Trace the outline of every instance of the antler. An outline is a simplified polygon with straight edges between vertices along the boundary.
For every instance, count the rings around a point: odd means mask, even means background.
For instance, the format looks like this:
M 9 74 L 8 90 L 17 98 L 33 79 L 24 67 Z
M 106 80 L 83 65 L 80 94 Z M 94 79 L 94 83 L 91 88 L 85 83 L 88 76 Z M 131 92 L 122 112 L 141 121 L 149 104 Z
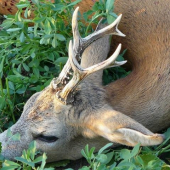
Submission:
M 72 98 L 67 99 L 69 95 L 82 80 L 89 75 L 97 71 L 105 68 L 119 66 L 125 63 L 127 61 L 120 62 L 116 62 L 115 60 L 119 54 L 121 49 L 121 45 L 120 43 L 113 55 L 108 59 L 100 63 L 85 69 L 84 69 L 80 66 L 79 61 L 81 60 L 81 56 L 84 51 L 91 43 L 100 38 L 106 35 L 110 35 L 112 34 L 122 36 L 126 36 L 117 29 L 118 25 L 121 19 L 122 15 L 119 16 L 113 23 L 102 29 L 95 32 L 84 38 L 81 38 L 78 28 L 78 24 L 77 20 L 78 14 L 78 10 L 79 8 L 77 7 L 73 14 L 72 22 L 72 26 L 74 45 L 73 45 L 72 41 L 70 41 L 69 46 L 69 58 L 58 78 L 54 79 L 51 83 L 52 87 L 58 91 L 56 97 L 62 102 L 66 104 L 67 103 L 72 101 L 68 101 Z M 69 82 L 69 80 L 72 75 L 72 78 Z

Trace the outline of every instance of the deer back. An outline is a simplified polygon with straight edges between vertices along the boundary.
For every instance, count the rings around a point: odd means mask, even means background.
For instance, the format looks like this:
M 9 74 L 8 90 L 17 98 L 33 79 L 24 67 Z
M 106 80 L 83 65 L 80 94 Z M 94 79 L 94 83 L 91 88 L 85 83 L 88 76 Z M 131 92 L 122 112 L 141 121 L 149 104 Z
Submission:
M 153 131 L 159 131 L 169 126 L 170 112 L 170 107 L 169 103 L 170 97 L 170 71 L 169 67 L 170 63 L 170 51 L 169 47 L 170 43 L 169 39 L 170 35 L 170 31 L 169 27 L 170 23 L 169 11 L 170 3 L 168 0 L 161 1 L 143 0 L 142 1 L 138 0 L 116 0 L 115 5 L 115 12 L 123 14 L 122 22 L 120 24 L 120 28 L 127 36 L 123 39 L 119 37 L 113 38 L 113 44 L 122 43 L 124 48 L 128 50 L 125 55 L 132 68 L 131 74 L 125 78 L 111 84 L 106 87 L 107 92 L 110 102 L 114 108 L 128 115 L 144 125 Z
M 170 3 L 168 0 L 161 1 L 145 0 L 115 0 L 114 9 L 117 14 L 123 14 L 122 20 L 119 27 L 120 29 L 126 36 L 125 38 L 119 37 L 113 37 L 110 50 L 112 54 L 118 42 L 123 44 L 123 50 L 128 49 L 124 56 L 127 59 L 132 71 L 127 77 L 119 80 L 106 86 L 105 88 L 107 92 L 108 100 L 115 109 L 131 117 L 144 125 L 153 131 L 159 131 L 169 126 L 170 124 L 168 120 L 170 117 L 170 107 L 169 103 L 170 97 L 170 92 L 169 88 L 170 84 L 170 71 L 169 67 L 170 63 L 170 51 L 169 47 L 170 43 L 169 39 L 170 35 L 170 31 L 169 27 L 170 23 L 169 11 Z M 81 12 L 83 13 L 87 7 L 91 6 L 95 3 L 90 0 L 84 0 L 80 5 L 82 5 Z

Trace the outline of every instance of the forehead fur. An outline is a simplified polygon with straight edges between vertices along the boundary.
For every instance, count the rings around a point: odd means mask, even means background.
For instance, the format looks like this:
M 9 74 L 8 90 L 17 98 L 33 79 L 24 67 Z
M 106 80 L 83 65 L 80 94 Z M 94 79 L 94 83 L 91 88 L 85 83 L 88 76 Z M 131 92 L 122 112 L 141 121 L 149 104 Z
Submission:
M 83 116 L 83 114 L 85 110 L 86 114 L 95 112 L 97 110 L 103 107 L 103 106 L 106 102 L 105 90 L 101 87 L 99 87 L 92 83 L 86 82 L 82 83 L 81 84 L 79 87 L 81 90 L 77 91 L 76 95 L 75 93 L 75 98 L 73 103 L 74 109 L 75 111 L 73 116 L 78 119 L 82 114 Z M 86 116 L 88 116 L 87 114 Z
M 104 89 L 99 87 L 92 83 L 87 82 L 83 82 L 85 83 L 82 83 L 75 89 L 73 103 L 66 105 L 62 104 L 56 97 L 56 91 L 53 89 L 49 87 L 45 88 L 39 95 L 34 103 L 34 106 L 30 112 L 28 116 L 29 119 L 34 119 L 41 115 L 45 115 L 49 116 L 50 115 L 54 115 L 54 113 L 58 113 L 67 111 L 68 113 L 69 108 L 73 108 L 74 111 L 72 115 L 74 118 L 78 118 L 82 112 L 82 111 L 87 110 L 85 111 L 90 112 L 100 108 L 105 104 L 106 99 L 105 95 L 105 91 Z
M 53 109 L 54 104 L 53 104 L 55 93 L 55 91 L 51 88 L 49 86 L 43 90 L 39 95 L 34 102 L 34 105 L 31 110 L 28 116 L 29 119 L 32 119 L 36 117 L 40 114 L 44 114 L 44 113 L 49 115 Z

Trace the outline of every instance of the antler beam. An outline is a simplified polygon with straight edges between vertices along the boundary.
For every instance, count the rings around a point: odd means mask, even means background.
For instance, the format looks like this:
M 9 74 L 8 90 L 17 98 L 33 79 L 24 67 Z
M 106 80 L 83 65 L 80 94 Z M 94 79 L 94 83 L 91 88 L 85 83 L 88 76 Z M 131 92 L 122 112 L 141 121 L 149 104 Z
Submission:
M 79 7 L 77 7 L 73 14 L 72 23 L 73 38 L 73 42 L 71 41 L 70 40 L 69 47 L 69 59 L 65 65 L 58 78 L 53 79 L 51 83 L 52 87 L 57 90 L 57 98 L 64 103 L 68 103 L 67 99 L 69 95 L 81 81 L 89 75 L 99 70 L 110 67 L 117 66 L 121 65 L 125 63 L 125 61 L 121 62 L 115 62 L 115 60 L 119 54 L 121 49 L 121 43 L 118 47 L 113 55 L 108 59 L 100 63 L 85 69 L 82 68 L 79 63 L 81 59 L 82 54 L 87 47 L 93 42 L 98 39 L 101 38 L 106 35 L 113 35 L 126 36 L 117 29 L 118 25 L 121 19 L 122 15 L 121 15 L 111 24 L 100 30 L 98 30 L 84 38 L 81 37 L 78 28 L 78 21 L 77 23 L 78 13 Z M 69 81 L 71 77 L 72 75 L 72 79 Z
M 96 64 L 88 68 L 84 69 L 82 68 L 76 59 L 75 54 L 74 56 L 72 41 L 70 41 L 69 48 L 69 60 L 71 64 L 73 71 L 73 76 L 69 83 L 68 83 L 58 95 L 59 95 L 61 99 L 67 99 L 69 93 L 73 91 L 81 81 L 91 74 L 97 71 L 110 67 L 118 66 L 122 65 L 127 62 L 126 61 L 118 62 L 117 61 L 115 65 L 115 61 L 120 52 L 121 48 L 121 44 L 120 43 L 116 50 L 111 57 L 104 61 L 98 64 Z

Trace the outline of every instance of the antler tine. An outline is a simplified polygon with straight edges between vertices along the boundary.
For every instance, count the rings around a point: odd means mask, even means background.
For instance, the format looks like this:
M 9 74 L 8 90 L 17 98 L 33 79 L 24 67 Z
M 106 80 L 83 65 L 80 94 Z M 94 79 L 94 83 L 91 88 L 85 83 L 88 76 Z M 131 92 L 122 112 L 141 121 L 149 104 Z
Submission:
M 83 52 L 90 44 L 96 40 L 105 36 L 106 35 L 112 35 L 125 36 L 125 34 L 124 34 L 118 29 L 118 25 L 122 17 L 122 14 L 118 16 L 118 18 L 111 24 L 100 30 L 95 30 L 95 32 L 91 34 L 84 38 L 81 37 L 78 28 L 78 24 L 77 20 L 78 16 L 79 7 L 77 7 L 74 12 L 73 14 L 72 23 L 72 27 L 74 43 L 74 51 L 76 55 L 77 60 L 79 61 Z M 100 24 L 101 20 L 99 23 Z
M 69 60 L 68 59 L 60 74 L 59 73 L 59 77 L 55 78 L 51 81 L 51 85 L 53 89 L 58 90 L 62 89 L 64 85 L 65 86 L 67 84 L 70 78 L 70 75 L 72 75 L 71 69 L 71 65 Z
M 73 46 L 72 41 L 70 41 L 69 46 L 69 60 L 71 64 L 73 71 L 73 77 L 69 83 L 64 87 L 62 91 L 58 94 L 63 101 L 62 102 L 66 103 L 67 98 L 70 92 L 72 92 L 79 83 L 88 76 L 93 73 L 102 69 L 104 69 L 111 65 L 117 66 L 122 64 L 122 62 L 118 62 L 115 64 L 114 64 L 116 59 L 120 52 L 121 48 L 121 44 L 120 43 L 116 50 L 111 57 L 104 61 L 100 63 L 85 69 L 82 68 L 78 62 L 74 54 L 73 50 Z
M 106 35 L 116 35 L 120 36 L 125 37 L 125 33 L 124 35 L 118 28 L 119 23 L 122 17 L 122 14 L 120 14 L 116 20 L 111 24 L 107 26 L 100 30 L 96 31 L 93 33 L 82 39 L 83 41 L 83 43 L 88 45 L 92 42 Z
M 77 7 L 74 12 L 73 14 L 72 21 L 72 30 L 73 34 L 74 46 L 74 52 L 77 53 L 79 52 L 77 51 L 79 46 L 81 46 L 82 40 L 82 39 L 79 32 L 77 19 L 78 17 L 78 15 L 79 7 Z
M 70 57 L 70 62 L 73 70 L 75 73 L 78 69 L 80 74 L 82 73 L 83 74 L 84 72 L 85 76 L 84 78 L 91 74 L 95 72 L 106 68 L 119 66 L 125 63 L 126 63 L 126 61 L 120 62 L 117 61 L 115 65 L 115 61 L 119 54 L 121 49 L 121 44 L 119 44 L 116 50 L 108 59 L 104 61 L 99 63 L 87 68 L 83 69 L 77 61 L 74 55 L 73 54 L 72 60 L 72 62 Z
M 69 60 L 67 60 L 67 61 L 61 72 L 57 78 L 54 78 L 52 82 L 51 83 L 52 88 L 58 90 L 62 89 L 67 83 L 67 82 L 70 78 L 71 73 L 72 75 L 71 69 L 71 65 Z M 78 30 L 78 22 L 77 24 L 78 13 L 79 7 L 77 7 L 74 12 L 73 14 L 72 21 L 72 27 L 73 37 L 75 44 L 78 44 L 79 46 L 79 40 L 81 40 L 80 34 Z M 77 51 L 76 53 L 76 46 L 75 49 L 75 53 L 79 54 L 78 53 Z

